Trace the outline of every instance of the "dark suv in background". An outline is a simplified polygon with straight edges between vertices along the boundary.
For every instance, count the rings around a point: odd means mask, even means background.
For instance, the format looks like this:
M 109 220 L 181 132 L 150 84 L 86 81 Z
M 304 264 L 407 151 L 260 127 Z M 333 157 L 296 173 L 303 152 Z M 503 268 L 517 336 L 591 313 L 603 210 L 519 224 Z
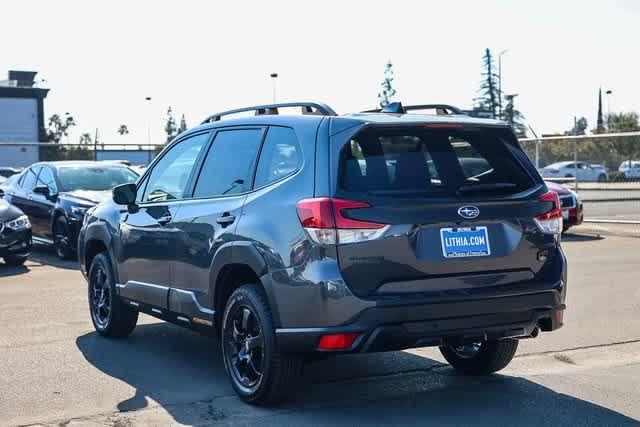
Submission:
M 514 356 L 519 341 L 562 326 L 566 288 L 566 262 L 560 243 L 562 215 L 557 194 L 549 191 L 505 122 L 468 117 L 454 107 L 439 105 L 404 107 L 395 103 L 382 110 L 338 116 L 324 104 L 296 103 L 253 107 L 214 115 L 167 146 L 137 183 L 114 188 L 113 197 L 87 214 L 78 241 L 79 262 L 87 279 L 91 318 L 98 333 L 110 337 L 125 337 L 134 330 L 139 312 L 220 337 L 224 363 L 235 391 L 247 402 L 266 403 L 281 399 L 300 376 L 303 360 L 321 355 L 386 351 L 421 346 L 439 346 L 445 358 L 460 372 L 484 375 L 504 368 Z M 302 108 L 302 115 L 282 115 L 289 108 Z M 253 117 L 232 118 L 235 113 L 256 113 Z M 411 111 L 436 110 L 437 114 L 413 114 Z
M 120 184 L 136 182 L 139 175 L 126 166 L 110 162 L 76 161 L 37 162 L 25 170 L 18 176 L 11 178 L 11 183 L 7 186 L 3 187 L 2 191 L 6 200 L 23 211 L 31 222 L 34 241 L 53 245 L 58 256 L 62 259 L 69 259 L 75 255 L 77 235 L 87 210 L 106 198 L 110 198 L 112 188 Z

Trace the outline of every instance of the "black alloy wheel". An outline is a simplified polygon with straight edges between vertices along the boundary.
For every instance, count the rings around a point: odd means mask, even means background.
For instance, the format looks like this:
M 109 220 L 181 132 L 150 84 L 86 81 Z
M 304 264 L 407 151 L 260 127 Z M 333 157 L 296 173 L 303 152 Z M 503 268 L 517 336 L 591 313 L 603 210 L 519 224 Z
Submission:
M 257 315 L 249 305 L 237 305 L 229 314 L 227 326 L 224 331 L 224 349 L 229 370 L 236 385 L 247 393 L 251 393 L 258 388 L 263 378 L 264 364 L 264 342 L 262 329 Z

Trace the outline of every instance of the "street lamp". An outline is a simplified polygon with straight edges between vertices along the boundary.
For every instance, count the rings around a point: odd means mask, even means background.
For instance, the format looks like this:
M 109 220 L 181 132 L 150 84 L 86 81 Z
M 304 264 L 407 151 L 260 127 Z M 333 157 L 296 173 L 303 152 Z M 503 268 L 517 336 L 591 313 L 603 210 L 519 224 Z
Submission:
M 271 80 L 272 78 L 273 86 L 273 102 L 275 105 L 276 101 L 276 83 L 278 76 L 278 74 L 276 73 L 271 73 L 270 76 Z
M 152 98 L 148 96 L 145 99 L 147 106 L 147 128 L 148 146 L 147 151 L 148 149 L 148 163 L 152 162 L 151 161 L 151 133 L 150 128 L 151 106 L 151 102 Z
M 610 90 L 606 90 L 605 94 L 607 95 L 607 116 L 611 115 L 610 114 L 610 101 L 612 93 L 612 90 L 608 89 Z
M 502 113 L 502 71 L 501 67 L 502 61 L 502 57 L 508 50 L 509 49 L 505 49 L 500 52 L 498 56 L 498 65 L 499 71 L 498 69 L 499 87 L 498 95 L 499 109 L 499 114 L 501 117 Z

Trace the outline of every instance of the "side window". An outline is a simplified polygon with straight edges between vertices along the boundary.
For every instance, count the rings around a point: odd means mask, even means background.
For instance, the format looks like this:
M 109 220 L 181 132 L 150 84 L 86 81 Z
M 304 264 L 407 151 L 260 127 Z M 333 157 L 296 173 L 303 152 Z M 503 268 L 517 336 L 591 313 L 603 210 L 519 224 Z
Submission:
M 241 193 L 250 189 L 257 155 L 263 137 L 263 129 L 245 129 L 218 132 L 207 155 L 195 188 L 194 197 L 209 197 Z
M 205 133 L 194 136 L 180 142 L 164 155 L 157 164 L 155 164 L 147 182 L 142 202 L 151 202 L 181 199 L 183 198 L 191 172 L 202 149 L 209 139 L 210 133 Z
M 278 180 L 296 171 L 300 166 L 302 162 L 302 153 L 295 134 L 293 130 L 289 128 L 279 127 L 270 127 L 261 152 L 255 179 L 255 186 L 260 187 Z
M 24 174 L 20 184 L 22 188 L 26 191 L 31 191 L 36 185 L 36 180 L 37 176 L 40 166 L 36 166 L 28 169 Z
M 43 166 L 37 180 L 36 186 L 48 186 L 50 194 L 57 194 L 58 190 L 53 172 L 48 166 Z

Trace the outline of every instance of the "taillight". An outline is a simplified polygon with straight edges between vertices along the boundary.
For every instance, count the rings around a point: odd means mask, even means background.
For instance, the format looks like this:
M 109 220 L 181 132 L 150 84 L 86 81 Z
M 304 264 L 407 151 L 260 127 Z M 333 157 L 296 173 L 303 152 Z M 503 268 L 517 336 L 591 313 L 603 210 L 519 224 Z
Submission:
M 540 202 L 552 202 L 551 209 L 543 214 L 538 216 L 534 219 L 540 231 L 547 234 L 561 234 L 563 225 L 562 211 L 558 192 L 550 191 L 538 197 Z
M 337 334 L 323 335 L 320 339 L 317 346 L 318 350 L 345 350 L 350 349 L 357 338 L 359 334 L 351 333 L 344 333 L 342 334 Z
M 315 198 L 302 200 L 297 203 L 297 212 L 301 223 L 313 241 L 320 244 L 337 244 L 354 243 L 376 239 L 382 236 L 389 226 L 381 223 L 351 219 L 345 216 L 346 210 L 368 208 L 372 206 L 365 202 L 331 198 Z

